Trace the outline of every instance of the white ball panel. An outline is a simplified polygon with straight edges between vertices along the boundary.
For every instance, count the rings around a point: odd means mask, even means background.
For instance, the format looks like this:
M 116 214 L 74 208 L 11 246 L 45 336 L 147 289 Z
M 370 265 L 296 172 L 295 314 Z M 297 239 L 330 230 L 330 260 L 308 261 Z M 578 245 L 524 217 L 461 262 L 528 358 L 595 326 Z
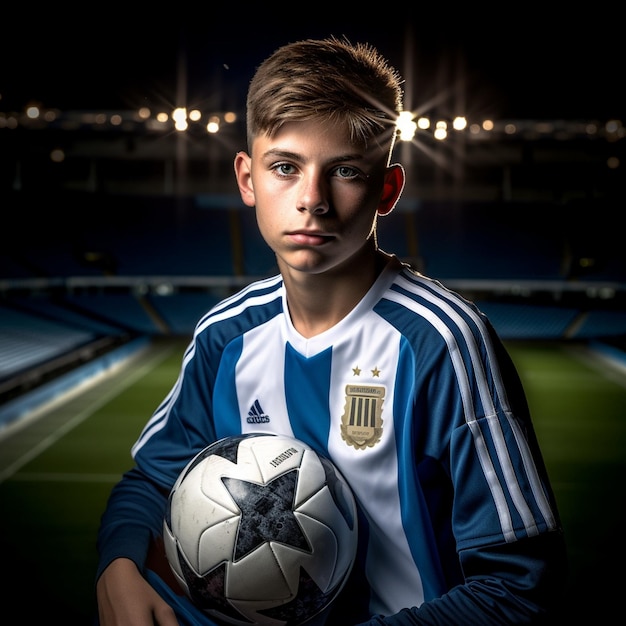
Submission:
M 296 506 L 309 498 L 323 487 L 326 480 L 326 476 L 324 468 L 315 452 L 311 450 L 304 453 L 302 459 L 300 466 L 296 497 Z
M 239 448 L 239 456 L 238 460 L 242 459 L 249 463 L 253 460 L 257 465 L 260 476 L 260 482 L 265 483 L 276 477 L 300 466 L 301 460 L 305 450 L 310 449 L 306 445 L 291 438 L 280 436 L 268 436 L 243 441 Z M 247 453 L 251 455 L 250 460 Z M 249 449 L 253 446 L 253 450 Z
M 312 546 L 312 554 L 301 557 L 302 563 L 307 572 L 322 591 L 327 592 L 336 585 L 337 579 L 341 579 L 345 573 L 345 569 L 338 571 L 337 567 L 338 555 L 337 539 L 334 532 L 325 524 L 296 512 L 296 516 Z
M 210 456 L 203 463 L 193 470 L 194 473 L 197 469 L 201 475 L 199 487 L 200 491 L 207 497 L 224 508 L 235 514 L 239 512 L 238 508 L 233 501 L 231 496 L 221 480 L 222 477 L 244 477 L 248 480 L 255 481 L 260 481 L 261 477 L 256 468 L 256 464 L 234 464 L 220 456 Z
M 236 510 L 226 509 L 204 495 L 200 489 L 198 477 L 201 473 L 193 471 L 179 488 L 172 496 L 172 512 L 171 523 L 173 535 L 177 537 L 182 549 L 194 570 L 198 571 L 201 566 L 198 560 L 201 536 L 216 524 L 226 522 L 239 515 L 239 511 L 231 502 L 230 506 Z
M 172 572 L 183 588 L 187 590 L 187 585 L 183 577 L 177 550 L 177 543 L 175 538 L 171 533 L 169 528 L 164 523 L 163 528 L 164 550 L 165 548 L 166 557 L 172 571 Z
M 258 612 L 278 607 L 284 603 L 281 601 L 268 601 L 258 600 L 252 601 L 238 600 L 234 600 L 230 603 L 250 621 L 241 621 L 229 619 L 225 620 L 229 623 L 238 626 L 285 626 L 286 622 L 281 619 L 274 619 Z
M 197 573 L 202 575 L 224 561 L 230 561 L 233 557 L 234 547 L 236 542 L 240 516 L 233 516 L 228 519 L 218 522 L 204 531 L 199 538 L 198 553 L 198 565 Z
M 262 600 L 275 600 L 286 601 L 293 596 L 285 577 L 277 563 L 275 554 L 270 543 L 266 543 L 239 561 L 230 563 L 226 575 L 226 594 L 229 599 Z
M 320 568 L 324 570 L 329 570 L 332 566 L 332 562 L 324 563 L 317 562 L 320 554 L 316 549 L 311 553 L 304 552 L 283 544 L 273 543 L 272 546 L 281 569 L 293 593 L 296 594 L 298 585 L 301 566 L 308 573 L 323 591 L 325 591 L 325 582 L 328 578 L 328 571 L 320 572 Z
M 328 488 L 325 487 L 314 496 L 297 508 L 297 516 L 301 524 L 305 529 L 305 534 L 310 538 L 314 536 L 314 531 L 317 527 L 310 523 L 314 520 L 318 520 L 321 526 L 332 535 L 332 539 L 324 540 L 316 538 L 313 542 L 317 549 L 321 545 L 331 549 L 331 543 L 334 547 L 334 556 L 333 560 L 334 576 L 327 586 L 333 587 L 352 565 L 356 551 L 357 537 L 356 529 L 350 527 L 336 505 Z M 354 505 L 350 508 L 356 525 L 356 509 L 352 500 L 348 500 Z M 342 550 L 338 550 L 337 546 L 342 546 Z M 331 558 L 329 554 L 326 558 Z

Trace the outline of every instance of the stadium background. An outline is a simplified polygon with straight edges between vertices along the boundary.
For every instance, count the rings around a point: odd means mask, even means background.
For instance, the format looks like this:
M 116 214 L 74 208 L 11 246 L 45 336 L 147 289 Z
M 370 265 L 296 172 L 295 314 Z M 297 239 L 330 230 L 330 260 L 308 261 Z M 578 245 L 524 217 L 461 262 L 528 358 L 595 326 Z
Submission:
M 60 18 L 47 21 L 10 14 L 15 37 L 0 43 L 6 64 L 0 76 L 0 203 L 3 220 L 0 256 L 0 456 L 3 552 L 16 562 L 14 579 L 1 596 L 37 616 L 63 612 L 68 623 L 83 623 L 92 608 L 90 572 L 93 565 L 93 535 L 105 493 L 128 462 L 128 448 L 139 428 L 175 379 L 180 354 L 197 318 L 217 300 L 252 279 L 275 271 L 273 258 L 256 232 L 253 213 L 239 202 L 232 172 L 232 156 L 244 147 L 243 114 L 245 87 L 255 65 L 278 45 L 298 37 L 340 34 L 377 44 L 407 78 L 405 107 L 436 122 L 465 114 L 469 126 L 439 142 L 428 128 L 397 148 L 396 156 L 407 168 L 408 182 L 401 204 L 380 222 L 380 245 L 480 303 L 514 354 L 528 389 L 572 543 L 573 570 L 567 615 L 601 615 L 610 609 L 625 577 L 608 572 L 624 551 L 608 542 L 622 524 L 625 426 L 626 260 L 620 216 L 624 206 L 624 93 L 618 88 L 619 40 L 608 35 L 593 47 L 579 45 L 589 27 L 578 17 L 538 18 L 520 30 L 469 23 L 464 16 L 441 24 L 431 14 L 387 30 L 378 21 L 315 17 L 286 28 L 251 12 L 237 22 L 187 19 L 177 28 L 156 19 L 105 16 L 77 31 Z M 156 113 L 184 105 L 203 114 L 183 132 L 175 131 L 171 118 L 158 123 Z M 30 605 L 23 588 L 44 587 L 43 602 Z M 75 422 L 85 409 L 82 403 L 101 405 L 84 424 Z M 602 594 L 602 608 L 578 601 Z M 206 122 L 213 119 L 220 132 L 206 133 Z M 27 54 L 17 54 L 11 41 L 21 41 Z

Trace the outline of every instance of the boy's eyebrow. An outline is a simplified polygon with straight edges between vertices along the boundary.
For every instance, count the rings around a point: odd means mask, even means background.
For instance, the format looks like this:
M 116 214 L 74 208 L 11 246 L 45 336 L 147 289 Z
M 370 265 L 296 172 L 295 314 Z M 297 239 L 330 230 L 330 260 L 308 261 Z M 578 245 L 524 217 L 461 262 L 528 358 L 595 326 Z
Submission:
M 271 157 L 277 157 L 301 161 L 303 160 L 301 156 L 297 153 L 286 150 L 271 148 L 262 154 L 262 158 Z
M 284 150 L 277 148 L 271 148 L 262 154 L 262 158 L 272 157 L 276 157 L 288 159 L 300 162 L 305 162 L 306 160 L 302 155 L 288 150 Z M 366 158 L 364 154 L 360 153 L 355 153 L 351 154 L 345 154 L 334 156 L 327 163 L 339 163 L 349 161 L 361 161 Z

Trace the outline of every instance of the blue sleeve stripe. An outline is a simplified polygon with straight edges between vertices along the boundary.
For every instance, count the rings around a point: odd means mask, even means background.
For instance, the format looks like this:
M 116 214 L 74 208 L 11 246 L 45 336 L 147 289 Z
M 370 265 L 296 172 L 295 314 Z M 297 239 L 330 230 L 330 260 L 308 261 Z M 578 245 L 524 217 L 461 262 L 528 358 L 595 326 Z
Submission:
M 473 436 L 478 457 L 485 477 L 493 497 L 502 531 L 506 541 L 514 541 L 515 537 L 512 520 L 505 496 L 482 433 L 477 423 L 470 388 L 468 374 L 464 364 L 454 335 L 444 323 L 441 317 L 427 307 L 399 292 L 391 291 L 385 297 L 404 306 L 429 321 L 440 334 L 446 343 L 454 369 L 461 396 L 466 422 Z
M 206 315 L 201 318 L 196 327 L 195 334 L 199 333 L 212 322 L 216 316 L 218 321 L 238 314 L 247 307 L 273 300 L 281 293 L 282 283 L 282 277 L 278 275 L 273 277 L 255 282 L 245 288 L 237 293 L 217 303 Z
M 536 521 L 531 507 L 524 497 L 512 463 L 494 400 L 489 391 L 489 375 L 492 379 L 502 413 L 514 427 L 514 432 L 517 444 L 537 505 L 548 525 L 554 524 L 554 519 L 550 507 L 528 447 L 511 414 L 493 346 L 483 320 L 469 304 L 437 283 L 424 278 L 414 277 L 409 281 L 405 272 L 396 281 L 397 290 L 388 292 L 386 297 L 401 304 L 429 321 L 446 342 L 459 387 L 466 421 L 472 433 L 483 472 L 491 490 L 505 541 L 516 540 L 511 514 L 504 492 L 505 487 L 523 523 L 526 534 L 532 536 L 538 533 Z M 463 353 L 468 354 L 471 366 L 476 373 L 479 398 L 482 405 L 492 441 L 496 451 L 496 459 L 491 458 L 487 444 L 476 420 L 477 416 L 466 364 L 463 359 Z M 486 362 L 482 360 L 478 337 L 488 356 Z M 494 459 L 500 469 L 505 485 L 502 485 L 494 466 Z M 463 343 L 466 353 L 459 350 L 459 339 Z M 457 333 L 445 323 L 446 316 Z
M 464 312 L 475 325 L 488 354 L 490 373 L 494 383 L 501 406 L 515 437 L 532 491 L 535 500 L 548 527 L 552 529 L 556 529 L 556 521 L 547 496 L 540 479 L 526 440 L 520 429 L 519 424 L 513 415 L 508 400 L 505 388 L 499 368 L 491 365 L 497 363 L 492 342 L 483 320 L 471 306 L 437 282 L 426 279 L 418 279 L 419 283 L 431 286 L 433 292 L 454 303 Z M 506 482 L 515 487 L 511 492 L 511 496 L 516 505 L 518 512 L 524 521 L 525 528 L 530 537 L 538 532 L 534 518 L 524 499 L 510 461 L 501 463 L 503 471 L 509 470 L 509 476 Z M 497 447 L 499 457 L 508 459 L 508 450 L 505 444 L 499 420 L 489 419 L 491 431 L 497 430 L 498 434 L 493 436 L 494 442 Z
M 131 448 L 131 456 L 134 458 L 139 451 L 152 436 L 166 426 L 170 408 L 175 402 L 179 394 L 184 370 L 187 364 L 192 359 L 195 352 L 195 343 L 193 342 L 186 351 L 184 355 L 181 371 L 174 385 L 162 402 L 152 415 L 142 430 L 138 439 Z
M 532 456 L 528 447 L 528 443 L 521 430 L 518 422 L 512 413 L 507 413 L 506 416 L 516 440 L 518 447 L 522 452 L 522 457 L 526 473 L 529 479 L 533 494 L 543 517 L 549 529 L 554 530 L 557 528 L 557 520 L 555 519 L 554 512 L 551 507 L 543 485 L 539 477 L 534 464 L 532 461 Z
M 494 352 L 493 345 L 485 325 L 484 321 L 477 312 L 469 303 L 461 299 L 459 295 L 442 286 L 440 283 L 429 279 L 417 278 L 416 280 L 407 282 L 412 282 L 417 287 L 421 286 L 423 290 L 433 295 L 434 299 L 431 300 L 435 305 L 443 299 L 447 301 L 458 313 L 458 314 L 472 323 L 478 332 L 482 343 L 486 350 L 491 363 L 497 362 Z M 497 393 L 498 400 L 504 411 L 510 411 L 506 390 L 501 377 L 498 371 L 492 371 L 492 377 Z M 492 405 L 490 409 L 486 408 L 490 405 L 485 405 L 485 412 L 488 414 L 495 411 L 491 399 L 487 401 Z M 487 395 L 490 395 L 487 389 Z
M 429 290 L 423 290 L 422 296 L 428 302 L 443 312 L 459 330 L 469 355 L 477 384 L 480 400 L 496 452 L 497 462 L 502 472 L 510 495 L 529 535 L 537 534 L 537 527 L 531 510 L 524 498 L 513 467 L 497 415 L 497 411 L 490 393 L 486 370 L 477 347 L 475 335 L 470 330 L 467 317 L 474 323 L 490 357 L 488 365 L 496 387 L 503 388 L 498 371 L 491 368 L 493 350 L 482 322 L 476 314 L 468 308 L 465 318 L 451 305 L 446 291 L 443 299 Z M 470 411 L 466 411 L 466 421 L 472 432 L 483 471 L 491 487 L 505 538 L 508 542 L 515 540 L 513 525 L 503 489 L 496 472 L 480 427 L 476 422 L 477 418 L 475 408 L 472 404 Z M 468 382 L 469 378 L 462 358 L 457 350 L 450 354 L 455 356 L 454 365 L 458 380 L 462 387 L 466 386 L 465 395 L 471 399 L 471 392 Z

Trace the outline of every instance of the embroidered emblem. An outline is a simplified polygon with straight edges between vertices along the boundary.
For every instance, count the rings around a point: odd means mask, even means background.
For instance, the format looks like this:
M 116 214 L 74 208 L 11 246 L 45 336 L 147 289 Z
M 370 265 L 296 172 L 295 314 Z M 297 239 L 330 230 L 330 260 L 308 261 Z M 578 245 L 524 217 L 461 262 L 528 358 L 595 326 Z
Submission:
M 385 387 L 376 385 L 347 384 L 344 411 L 342 416 L 341 433 L 342 437 L 347 444 L 359 449 L 373 446 L 380 441 L 382 434 L 382 410 L 385 393 Z

